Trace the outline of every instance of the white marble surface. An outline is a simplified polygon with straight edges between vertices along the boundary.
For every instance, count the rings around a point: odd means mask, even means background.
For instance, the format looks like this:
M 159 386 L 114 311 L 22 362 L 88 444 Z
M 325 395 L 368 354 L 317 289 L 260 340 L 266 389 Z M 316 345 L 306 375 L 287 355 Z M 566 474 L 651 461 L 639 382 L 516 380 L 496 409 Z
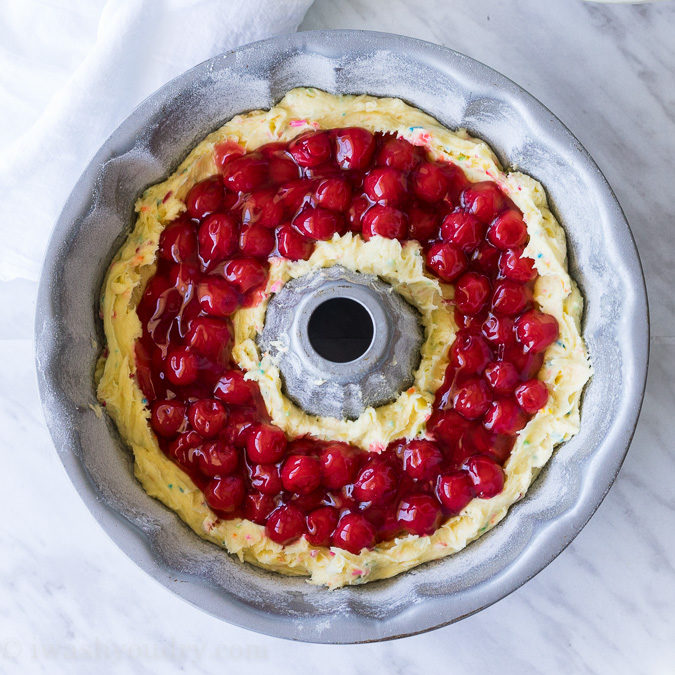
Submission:
M 180 600 L 141 572 L 107 538 L 85 508 L 63 471 L 42 421 L 32 364 L 33 283 L 24 280 L 0 284 L 0 364 L 0 440 L 3 452 L 3 489 L 0 493 L 0 673 L 178 673 L 182 672 L 319 673 L 330 663 L 332 672 L 469 673 L 596 673 L 661 675 L 675 672 L 675 462 L 671 424 L 675 394 L 675 312 L 672 258 L 675 254 L 673 168 L 675 164 L 675 4 L 672 0 L 651 5 L 600 5 L 571 0 L 316 0 L 302 28 L 365 28 L 406 34 L 450 46 L 490 65 L 518 82 L 551 108 L 588 148 L 612 184 L 633 228 L 647 276 L 652 316 L 652 363 L 644 409 L 632 447 L 617 482 L 595 516 L 567 550 L 532 581 L 496 605 L 460 623 L 428 634 L 384 644 L 336 647 L 296 644 L 258 635 L 221 623 Z

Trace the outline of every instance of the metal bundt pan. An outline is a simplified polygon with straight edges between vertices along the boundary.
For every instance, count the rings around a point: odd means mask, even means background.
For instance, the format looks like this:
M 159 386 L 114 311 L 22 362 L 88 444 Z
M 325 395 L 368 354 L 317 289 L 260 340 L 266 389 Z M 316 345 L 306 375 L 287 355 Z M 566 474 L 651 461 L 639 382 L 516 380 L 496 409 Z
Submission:
M 637 253 L 627 222 L 607 182 L 584 148 L 551 112 L 508 79 L 472 59 L 436 45 L 394 35 L 356 31 L 325 31 L 294 34 L 256 43 L 206 61 L 166 85 L 140 105 L 101 147 L 76 185 L 56 225 L 45 260 L 36 315 L 36 360 L 43 406 L 54 443 L 76 489 L 105 530 L 129 557 L 173 592 L 226 621 L 270 635 L 314 642 L 345 643 L 379 640 L 420 632 L 461 619 L 504 597 L 541 570 L 565 548 L 593 514 L 614 480 L 632 438 L 642 400 L 648 357 L 648 314 L 645 287 Z M 307 85 L 338 93 L 361 93 L 400 97 L 451 127 L 463 126 L 490 143 L 506 166 L 515 166 L 541 181 L 568 235 L 571 270 L 586 298 L 584 332 L 596 373 L 584 393 L 581 432 L 557 451 L 524 500 L 515 505 L 501 524 L 457 555 L 420 567 L 392 579 L 333 591 L 244 565 L 192 533 L 172 512 L 146 494 L 133 476 L 131 455 L 108 418 L 98 418 L 89 406 L 96 402 L 92 375 L 102 340 L 98 311 L 98 293 L 106 267 L 132 225 L 134 200 L 144 188 L 165 178 L 201 138 L 239 112 L 273 106 L 290 88 Z

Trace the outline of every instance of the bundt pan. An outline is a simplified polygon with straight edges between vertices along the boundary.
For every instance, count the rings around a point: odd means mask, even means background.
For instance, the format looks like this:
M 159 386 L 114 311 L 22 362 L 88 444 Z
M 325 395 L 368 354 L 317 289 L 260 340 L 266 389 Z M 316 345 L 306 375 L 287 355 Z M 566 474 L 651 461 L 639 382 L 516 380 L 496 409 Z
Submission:
M 462 619 L 509 594 L 551 562 L 584 526 L 614 481 L 634 432 L 644 390 L 648 353 L 648 310 L 641 266 L 627 222 L 604 176 L 578 141 L 546 108 L 512 82 L 482 64 L 449 49 L 400 36 L 358 31 L 320 31 L 294 34 L 255 43 L 204 62 L 174 80 L 143 102 L 103 145 L 77 183 L 57 223 L 48 248 L 39 291 L 36 324 L 36 362 L 46 419 L 64 467 L 89 509 L 120 548 L 154 578 L 195 605 L 228 622 L 274 636 L 314 642 L 349 643 L 381 640 L 421 632 Z M 571 272 L 587 298 L 583 330 L 595 373 L 584 394 L 580 434 L 558 449 L 525 497 L 497 527 L 456 555 L 421 566 L 392 579 L 331 591 L 243 564 L 190 531 L 174 513 L 147 495 L 133 476 L 131 455 L 109 418 L 95 415 L 94 367 L 103 341 L 97 300 L 105 269 L 132 225 L 134 201 L 144 188 L 166 178 L 199 140 L 239 112 L 269 107 L 296 86 L 313 86 L 330 92 L 399 97 L 433 115 L 449 128 L 464 127 L 490 144 L 506 167 L 515 167 L 541 181 L 568 236 Z

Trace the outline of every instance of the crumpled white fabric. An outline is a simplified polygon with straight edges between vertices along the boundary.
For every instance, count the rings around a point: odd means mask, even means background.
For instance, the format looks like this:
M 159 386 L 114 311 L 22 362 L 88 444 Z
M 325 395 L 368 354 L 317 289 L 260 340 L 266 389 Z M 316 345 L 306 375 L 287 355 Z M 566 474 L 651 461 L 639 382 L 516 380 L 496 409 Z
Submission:
M 97 149 L 138 103 L 170 79 L 211 56 L 252 41 L 296 30 L 313 0 L 4 0 L 0 5 L 0 175 L 1 213 L 0 282 L 20 278 L 37 281 L 49 234 L 72 187 Z

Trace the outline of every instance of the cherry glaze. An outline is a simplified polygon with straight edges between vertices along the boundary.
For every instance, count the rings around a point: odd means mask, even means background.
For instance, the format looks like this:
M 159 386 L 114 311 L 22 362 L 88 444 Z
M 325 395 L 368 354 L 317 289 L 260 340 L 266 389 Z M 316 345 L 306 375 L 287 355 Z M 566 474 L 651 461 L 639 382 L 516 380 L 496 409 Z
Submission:
M 137 310 L 144 332 L 136 344 L 137 380 L 148 402 L 151 423 L 163 451 L 189 474 L 219 518 L 245 517 L 265 527 L 270 539 L 285 546 L 304 535 L 312 545 L 333 545 L 354 553 L 404 533 L 427 536 L 475 498 L 490 498 L 503 490 L 504 469 L 518 432 L 548 401 L 548 389 L 537 377 L 545 349 L 558 338 L 558 322 L 535 307 L 533 289 L 537 274 L 532 260 L 522 255 L 529 238 L 521 213 L 495 182 L 471 183 L 457 165 L 433 160 L 424 149 L 400 138 L 355 127 L 304 133 L 287 145 L 277 142 L 248 153 L 229 140 L 213 150 L 220 173 L 195 185 L 185 198 L 186 212 L 167 225 L 160 238 L 156 274 L 149 280 Z M 379 454 L 366 452 L 345 443 L 321 441 L 310 437 L 291 439 L 271 423 L 258 388 L 231 360 L 234 312 L 260 302 L 272 254 L 298 261 L 309 258 L 316 242 L 349 231 L 368 239 L 377 235 L 401 240 L 416 239 L 423 247 L 428 272 L 454 285 L 453 311 L 459 331 L 450 349 L 445 379 L 437 392 L 425 439 L 395 441 Z

